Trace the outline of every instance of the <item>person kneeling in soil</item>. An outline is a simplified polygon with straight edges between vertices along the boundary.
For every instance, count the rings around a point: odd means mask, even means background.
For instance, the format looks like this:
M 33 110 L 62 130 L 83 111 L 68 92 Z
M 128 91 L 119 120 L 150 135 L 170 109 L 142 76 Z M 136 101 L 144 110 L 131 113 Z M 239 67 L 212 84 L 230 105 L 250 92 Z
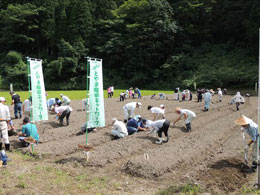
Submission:
M 145 131 L 147 130 L 144 125 L 143 122 L 142 117 L 140 115 L 136 115 L 134 118 L 130 119 L 127 123 L 127 130 L 129 135 L 131 135 L 137 132 L 138 131 Z
M 113 125 L 112 134 L 116 139 L 118 139 L 128 136 L 128 132 L 126 127 L 124 123 L 122 121 L 118 121 L 115 117 L 114 119 L 113 117 L 112 122 L 113 120 L 112 125 Z
M 69 124 L 69 119 L 72 109 L 70 106 L 58 106 L 60 107 L 55 107 L 55 113 L 57 114 L 56 119 L 60 121 L 60 125 L 63 126 L 63 120 L 66 116 L 66 122 L 68 126 Z
M 39 141 L 39 137 L 36 125 L 31 123 L 30 122 L 29 118 L 27 117 L 26 116 L 23 120 L 22 132 L 19 132 L 18 135 L 19 135 L 19 139 L 23 144 L 26 147 L 30 145 L 30 144 L 25 141 L 26 136 L 27 137 L 31 137 L 36 141 L 37 145 Z
M 97 132 L 97 131 L 96 127 L 91 127 L 87 128 L 87 123 L 84 123 L 82 127 L 81 126 L 81 131 L 82 133 L 86 133 L 86 129 L 88 132 L 88 133 L 93 132 Z
M 168 134 L 168 130 L 170 125 L 170 121 L 166 119 L 162 119 L 162 120 L 153 121 L 149 120 L 144 120 L 144 124 L 149 130 L 150 128 L 150 132 L 147 134 L 158 133 L 158 137 L 159 137 L 157 141 L 154 143 L 158 144 L 162 144 L 164 141 L 164 143 L 168 142 L 169 138 Z M 166 138 L 164 140 L 162 137 L 162 133 L 163 131 Z
M 250 119 L 243 115 L 242 116 L 235 120 L 235 124 L 239 125 L 241 126 L 241 130 L 242 132 L 246 132 L 250 137 L 251 139 L 248 144 L 245 145 L 245 151 L 248 151 L 248 149 L 253 143 L 252 158 L 252 171 L 254 172 L 257 168 L 257 140 L 259 136 L 258 131 L 258 125 L 255 123 Z M 246 161 L 247 164 L 247 159 L 245 159 Z
M 191 122 L 196 116 L 196 115 L 193 111 L 186 109 L 182 109 L 179 107 L 178 106 L 175 110 L 175 111 L 177 114 L 181 114 L 180 115 L 173 123 L 174 126 L 178 121 L 182 119 L 183 116 L 185 121 L 185 122 L 187 130 L 187 131 L 191 131 Z

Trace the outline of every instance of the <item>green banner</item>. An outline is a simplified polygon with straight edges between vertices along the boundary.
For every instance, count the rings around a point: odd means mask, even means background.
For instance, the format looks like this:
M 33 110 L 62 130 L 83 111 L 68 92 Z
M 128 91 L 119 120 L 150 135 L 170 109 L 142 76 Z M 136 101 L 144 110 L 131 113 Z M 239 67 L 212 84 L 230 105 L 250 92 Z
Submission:
M 45 91 L 44 81 L 42 69 L 42 60 L 33 59 L 29 59 L 30 71 L 31 80 L 32 100 L 32 113 L 33 121 L 49 120 L 48 119 L 48 114 L 46 98 Z
M 89 108 L 88 113 L 89 111 L 88 127 L 104 127 L 105 125 L 104 103 L 103 88 L 103 83 L 102 64 L 102 60 L 100 60 L 91 58 L 89 59 L 88 59 L 90 67 L 90 75 L 89 80 L 90 78 L 89 89 Z

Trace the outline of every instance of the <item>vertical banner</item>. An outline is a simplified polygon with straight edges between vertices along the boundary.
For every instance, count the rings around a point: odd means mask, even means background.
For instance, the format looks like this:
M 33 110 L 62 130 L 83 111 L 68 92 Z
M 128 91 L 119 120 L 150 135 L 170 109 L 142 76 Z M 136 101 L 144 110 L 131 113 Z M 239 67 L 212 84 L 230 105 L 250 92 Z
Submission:
M 102 62 L 102 60 L 90 58 L 88 60 L 90 68 L 90 72 L 89 95 L 89 113 L 88 128 L 91 127 L 104 127 L 105 125 L 104 103 L 103 86 Z
M 35 121 L 48 120 L 48 114 L 46 98 L 45 91 L 44 81 L 42 69 L 42 60 L 30 59 L 29 60 L 30 70 L 31 80 L 32 100 L 32 112 L 33 120 Z

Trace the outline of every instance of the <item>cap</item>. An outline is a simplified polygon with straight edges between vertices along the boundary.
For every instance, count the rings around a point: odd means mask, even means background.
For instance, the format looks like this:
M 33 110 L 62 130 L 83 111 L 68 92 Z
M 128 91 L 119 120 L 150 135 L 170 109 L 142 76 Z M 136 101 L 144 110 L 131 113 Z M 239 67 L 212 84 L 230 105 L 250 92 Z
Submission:
M 137 120 L 142 119 L 142 116 L 140 115 L 135 115 L 135 120 L 139 121 Z
M 63 94 L 60 94 L 60 96 L 63 96 Z
M 240 125 L 248 125 L 252 120 L 243 115 L 242 116 L 235 120 L 235 124 Z
M 137 102 L 137 105 L 140 107 L 143 105 L 139 102 Z
M 113 123 L 114 122 L 117 121 L 117 118 L 112 118 Z
M 151 127 L 152 123 L 152 121 L 151 120 L 147 120 L 146 123 L 145 127 L 146 126 L 147 127 Z
M 0 102 L 5 102 L 6 101 L 4 97 L 0 97 Z
M 160 108 L 164 108 L 165 107 L 162 103 L 160 106 Z

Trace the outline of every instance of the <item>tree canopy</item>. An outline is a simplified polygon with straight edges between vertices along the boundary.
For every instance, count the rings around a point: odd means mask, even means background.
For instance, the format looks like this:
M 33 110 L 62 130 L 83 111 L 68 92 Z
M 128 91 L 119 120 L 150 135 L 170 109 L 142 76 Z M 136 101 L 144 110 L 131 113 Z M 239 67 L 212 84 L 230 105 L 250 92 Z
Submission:
M 260 4 L 259 0 L 124 0 L 9 0 L 2 0 L 0 4 L 0 64 L 1 68 L 0 72 L 2 88 L 6 88 L 11 81 L 16 86 L 22 89 L 27 89 L 27 77 L 26 56 L 43 59 L 44 76 L 47 89 L 85 89 L 86 77 L 86 56 L 103 58 L 104 80 L 104 87 L 111 85 L 121 88 L 126 88 L 133 86 L 149 89 L 172 89 L 177 86 L 184 87 L 191 87 L 195 81 L 198 87 L 251 87 L 257 80 L 258 60 L 258 30 L 260 23 Z

